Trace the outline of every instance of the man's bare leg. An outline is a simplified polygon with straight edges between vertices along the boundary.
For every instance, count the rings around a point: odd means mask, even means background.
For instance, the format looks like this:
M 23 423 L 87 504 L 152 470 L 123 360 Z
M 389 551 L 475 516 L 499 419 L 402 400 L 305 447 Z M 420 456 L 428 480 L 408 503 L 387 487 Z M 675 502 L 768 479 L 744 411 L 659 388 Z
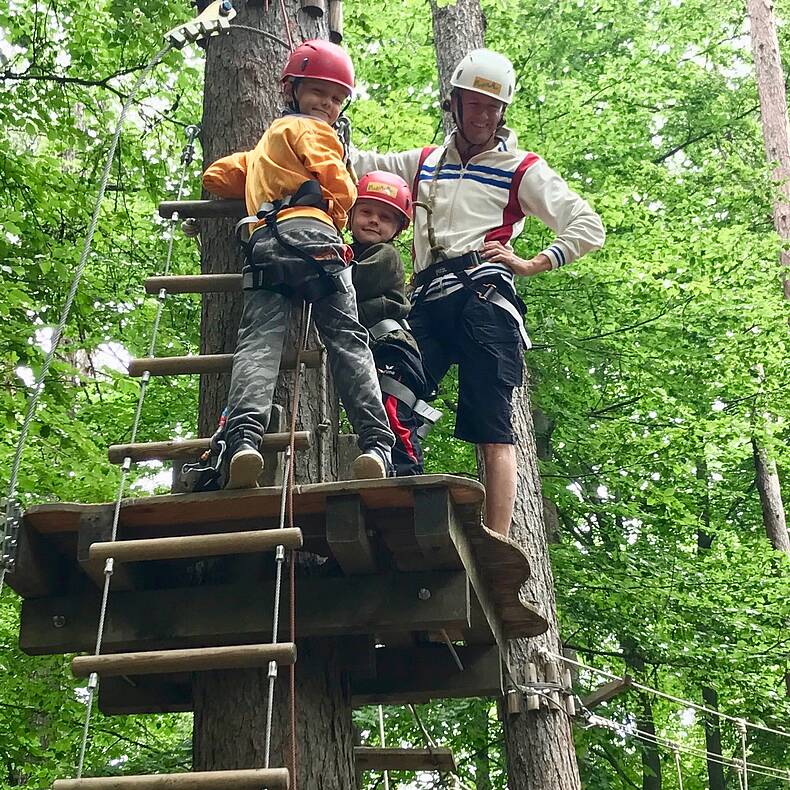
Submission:
M 481 444 L 480 447 L 485 463 L 486 493 L 486 514 L 485 523 L 488 528 L 504 536 L 508 535 L 511 524 L 516 493 L 516 454 L 514 445 L 506 444 Z

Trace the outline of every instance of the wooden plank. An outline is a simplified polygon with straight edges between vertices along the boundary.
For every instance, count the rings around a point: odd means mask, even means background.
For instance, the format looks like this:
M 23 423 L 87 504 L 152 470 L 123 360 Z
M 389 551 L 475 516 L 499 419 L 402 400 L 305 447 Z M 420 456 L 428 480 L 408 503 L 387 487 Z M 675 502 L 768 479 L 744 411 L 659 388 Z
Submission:
M 72 659 L 72 670 L 76 677 L 86 677 L 95 672 L 104 676 L 155 674 L 160 672 L 226 670 L 265 666 L 272 660 L 281 665 L 290 665 L 296 663 L 296 646 L 292 643 L 285 642 L 276 644 L 245 645 L 222 647 L 208 647 L 163 651 L 152 651 L 105 655 L 78 656 Z
M 290 785 L 289 770 L 284 768 L 274 769 L 253 769 L 150 775 L 136 775 L 57 780 L 53 784 L 53 790 L 177 790 L 181 788 L 192 790 L 261 790 L 265 788 L 269 790 L 287 790 Z
M 197 439 L 183 440 L 173 440 L 158 442 L 111 445 L 108 451 L 108 458 L 111 463 L 121 464 L 128 455 L 134 462 L 153 460 L 177 460 L 194 459 L 210 447 L 210 436 Z M 289 441 L 289 434 L 284 432 L 264 434 L 262 445 L 262 452 L 272 452 L 283 451 L 287 448 Z M 309 448 L 311 443 L 311 434 L 306 431 L 298 431 L 295 435 L 295 448 L 301 450 Z
M 490 587 L 485 583 L 467 537 L 459 520 L 447 489 L 435 489 L 426 491 L 415 492 L 415 533 L 417 529 L 416 519 L 423 513 L 440 523 L 432 529 L 435 536 L 445 530 L 462 562 L 489 626 L 503 655 L 507 655 L 507 641 L 504 635 L 501 621 L 491 596 Z M 417 502 L 421 503 L 419 508 Z
M 458 652 L 464 665 L 464 671 L 460 672 L 446 648 L 435 646 L 422 646 L 400 649 L 383 648 L 376 650 L 376 676 L 354 674 L 350 676 L 353 705 L 423 703 L 442 698 L 497 697 L 502 694 L 498 648 L 492 646 L 458 647 Z M 102 680 L 99 689 L 99 707 L 106 715 L 120 715 L 148 713 L 186 712 L 192 711 L 192 676 L 186 673 L 128 678 L 110 677 Z
M 93 543 L 89 549 L 89 556 L 91 560 L 103 561 L 111 557 L 118 563 L 241 554 L 271 551 L 281 544 L 288 549 L 298 549 L 304 544 L 301 530 L 297 528 L 276 529 L 188 536 Z
M 632 678 L 628 676 L 623 677 L 606 683 L 600 686 L 587 696 L 582 699 L 582 703 L 585 708 L 591 710 L 627 691 L 632 687 L 633 682 Z
M 14 569 L 6 574 L 5 581 L 15 592 L 24 598 L 35 598 L 53 594 L 62 583 L 63 566 L 52 546 L 23 518 L 17 534 L 17 551 Z M 0 541 L 3 536 L 0 531 Z
M 468 625 L 469 600 L 464 572 L 422 572 L 418 573 L 326 578 L 299 578 L 296 611 L 300 637 L 319 637 L 363 635 L 411 631 L 434 631 L 443 628 L 462 628 Z M 224 585 L 113 593 L 103 638 L 104 652 L 147 650 L 192 646 L 254 643 L 271 640 L 273 609 L 260 603 L 273 600 L 274 582 L 250 580 Z M 98 591 L 23 601 L 20 623 L 20 648 L 31 656 L 93 650 L 100 599 Z M 280 638 L 287 637 L 287 623 L 281 623 Z M 430 597 L 424 600 L 418 592 L 430 589 Z M 283 607 L 287 606 L 288 596 L 285 589 Z
M 457 646 L 456 650 L 465 670 L 460 671 L 446 646 L 430 645 L 408 648 L 394 648 L 386 647 L 376 650 L 377 676 L 371 679 L 351 676 L 353 705 L 424 703 L 433 699 L 499 696 L 502 692 L 501 666 L 498 648 L 494 646 Z
M 453 504 L 448 491 L 438 490 L 414 491 L 414 527 L 416 540 L 425 558 L 429 562 L 431 567 L 457 567 L 460 560 L 450 533 L 450 524 L 455 517 L 452 512 Z
M 93 581 L 98 588 L 103 588 L 105 581 L 105 562 L 90 558 L 90 546 L 95 542 L 107 542 L 112 540 L 112 527 L 115 509 L 114 505 L 106 505 L 92 512 L 86 512 L 81 515 L 78 536 L 77 559 L 81 568 Z M 134 588 L 134 572 L 126 567 L 113 568 L 111 583 L 112 591 L 127 590 Z
M 364 506 L 359 495 L 329 496 L 326 501 L 326 532 L 327 540 L 333 555 L 346 575 L 371 574 L 376 572 L 377 566 L 372 545 L 367 532 Z
M 158 209 L 160 217 L 170 219 L 175 211 L 181 219 L 194 218 L 198 219 L 207 218 L 243 218 L 247 213 L 244 200 L 193 200 L 191 201 L 164 201 L 160 203 Z
M 396 748 L 354 747 L 354 756 L 357 769 L 364 771 L 435 771 L 445 773 L 452 773 L 458 770 L 451 750 L 447 748 Z
M 204 355 L 135 358 L 129 361 L 128 372 L 131 377 L 140 377 L 147 371 L 153 376 L 204 374 L 219 373 L 227 373 L 232 370 L 233 354 L 210 354 Z M 322 351 L 318 350 L 309 350 L 302 353 L 301 358 L 307 368 L 319 368 Z M 283 356 L 281 361 L 280 370 L 294 370 L 296 357 L 295 352 L 286 352 Z
M 147 278 L 144 282 L 145 291 L 150 294 L 158 294 L 163 289 L 169 294 L 242 292 L 242 274 L 203 274 L 201 275 L 159 276 Z

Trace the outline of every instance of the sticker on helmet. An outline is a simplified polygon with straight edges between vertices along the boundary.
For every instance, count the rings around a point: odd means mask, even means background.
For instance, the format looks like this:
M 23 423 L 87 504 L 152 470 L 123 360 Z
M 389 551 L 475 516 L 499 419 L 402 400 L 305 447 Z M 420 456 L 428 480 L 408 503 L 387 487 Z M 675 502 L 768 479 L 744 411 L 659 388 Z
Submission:
M 398 188 L 393 185 L 380 182 L 372 181 L 367 184 L 366 192 L 374 192 L 381 193 L 393 198 L 396 198 L 398 193 Z
M 503 85 L 495 81 L 478 76 L 476 76 L 473 82 L 473 88 L 479 89 L 498 94 L 501 94 Z

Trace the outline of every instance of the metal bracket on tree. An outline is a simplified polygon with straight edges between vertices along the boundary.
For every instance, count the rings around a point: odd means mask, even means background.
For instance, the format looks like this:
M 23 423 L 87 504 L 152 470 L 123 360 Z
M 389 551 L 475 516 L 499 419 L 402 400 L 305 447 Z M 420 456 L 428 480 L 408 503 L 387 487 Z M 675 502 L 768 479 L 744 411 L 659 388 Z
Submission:
M 231 0 L 215 0 L 195 19 L 174 28 L 164 35 L 165 41 L 177 49 L 182 49 L 187 43 L 191 43 L 227 32 L 230 28 L 230 21 L 235 17 L 237 13 L 232 4 Z
M 2 536 L 2 543 L 0 543 L 0 569 L 10 572 L 14 572 L 18 545 L 18 533 L 22 515 L 19 504 L 15 498 L 10 498 L 2 502 L 3 507 L 0 513 L 0 536 Z

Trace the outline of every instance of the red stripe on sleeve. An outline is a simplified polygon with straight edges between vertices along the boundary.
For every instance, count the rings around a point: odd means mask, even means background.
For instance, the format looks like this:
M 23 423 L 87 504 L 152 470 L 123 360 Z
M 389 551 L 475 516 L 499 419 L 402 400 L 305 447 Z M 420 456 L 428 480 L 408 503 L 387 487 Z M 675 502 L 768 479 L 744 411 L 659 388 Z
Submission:
M 485 237 L 485 241 L 497 241 L 506 245 L 512 238 L 514 224 L 523 219 L 525 215 L 520 205 L 518 194 L 523 177 L 527 170 L 540 159 L 535 153 L 528 153 L 517 167 L 512 177 L 508 201 L 503 212 L 502 224 L 488 232 Z

